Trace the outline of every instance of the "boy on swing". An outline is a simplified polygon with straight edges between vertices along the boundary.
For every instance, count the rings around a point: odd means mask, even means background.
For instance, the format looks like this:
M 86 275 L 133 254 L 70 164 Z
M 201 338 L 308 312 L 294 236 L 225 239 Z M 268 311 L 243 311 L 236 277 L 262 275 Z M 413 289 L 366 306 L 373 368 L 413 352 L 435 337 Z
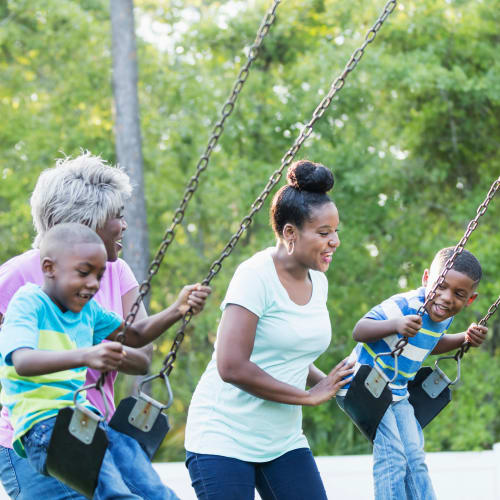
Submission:
M 446 262 L 453 254 L 454 246 L 439 251 L 434 258 L 430 270 L 426 269 L 423 274 L 421 288 L 393 296 L 376 306 L 358 321 L 353 331 L 353 337 L 358 343 L 350 357 L 350 361 L 356 361 L 356 370 L 362 364 L 373 366 L 377 354 L 390 352 L 402 336 L 408 337 L 408 342 L 398 359 L 398 373 L 396 379 L 390 384 L 393 400 L 378 426 L 373 445 L 373 475 L 376 500 L 402 500 L 409 499 L 432 500 L 436 498 L 425 462 L 423 433 L 408 399 L 407 382 L 413 379 L 428 354 L 441 354 L 457 349 L 466 341 L 476 348 L 486 339 L 488 327 L 471 324 L 465 333 L 450 334 L 446 333 L 455 315 L 474 301 L 477 296 L 476 290 L 482 275 L 481 265 L 467 249 L 458 254 L 442 285 L 437 288 L 435 297 L 426 308 L 423 318 L 417 313 L 442 271 Z M 379 366 L 390 380 L 394 375 L 394 357 L 383 356 L 376 359 Z M 349 383 L 337 395 L 337 401 L 342 408 Z
M 0 333 L 0 352 L 2 360 L 2 383 L 6 396 L 2 403 L 8 407 L 14 429 L 14 448 L 17 453 L 28 458 L 32 466 L 40 473 L 47 474 L 45 466 L 48 446 L 58 410 L 71 405 L 75 391 L 83 386 L 87 367 L 105 372 L 118 368 L 125 354 L 121 343 L 114 341 L 122 326 L 123 320 L 114 313 L 105 310 L 91 298 L 97 291 L 106 267 L 107 252 L 100 237 L 88 227 L 74 223 L 56 225 L 45 234 L 40 250 L 44 284 L 42 288 L 30 283 L 20 288 L 9 303 Z M 112 429 L 105 423 L 101 423 L 110 440 L 101 468 L 94 499 L 177 499 L 176 495 L 162 483 L 142 448 L 134 439 Z M 126 345 L 140 347 L 156 339 L 191 307 L 194 313 L 200 312 L 211 289 L 198 285 L 183 287 L 176 302 L 164 311 L 133 324 L 126 332 Z M 97 412 L 82 395 L 78 393 L 79 404 Z

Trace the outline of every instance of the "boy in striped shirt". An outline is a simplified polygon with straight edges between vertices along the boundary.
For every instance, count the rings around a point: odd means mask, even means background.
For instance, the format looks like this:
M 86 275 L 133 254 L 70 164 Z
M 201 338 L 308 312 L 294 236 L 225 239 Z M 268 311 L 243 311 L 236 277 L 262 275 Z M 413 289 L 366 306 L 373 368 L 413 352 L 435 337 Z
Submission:
M 373 473 L 376 500 L 395 500 L 414 499 L 431 500 L 436 498 L 425 462 L 423 433 L 408 399 L 407 383 L 414 378 L 428 354 L 441 354 L 457 349 L 466 341 L 476 348 L 485 340 L 488 329 L 484 326 L 471 324 L 465 333 L 450 334 L 446 333 L 455 315 L 474 301 L 477 296 L 476 290 L 482 275 L 481 267 L 477 259 L 467 250 L 463 250 L 456 258 L 452 267 L 446 275 L 443 283 L 436 291 L 435 297 L 426 308 L 422 317 L 417 312 L 439 276 L 446 262 L 453 254 L 454 246 L 439 251 L 434 258 L 430 270 L 426 269 L 423 274 L 421 288 L 393 296 L 373 308 L 357 323 L 353 331 L 353 337 L 358 343 L 350 357 L 350 361 L 356 361 L 356 369 L 362 364 L 373 365 L 377 354 L 390 352 L 404 335 L 409 340 L 398 359 L 397 376 L 389 386 L 393 395 L 393 401 L 378 426 L 373 445 L 374 464 Z M 377 358 L 377 363 L 390 380 L 394 377 L 394 357 L 386 355 Z M 341 406 L 349 384 L 336 395 Z

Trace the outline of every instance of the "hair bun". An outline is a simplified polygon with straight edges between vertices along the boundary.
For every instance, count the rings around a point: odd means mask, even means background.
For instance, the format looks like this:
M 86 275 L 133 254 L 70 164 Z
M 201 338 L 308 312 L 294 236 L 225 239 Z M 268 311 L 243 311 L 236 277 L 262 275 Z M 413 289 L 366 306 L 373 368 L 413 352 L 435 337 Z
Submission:
M 296 189 L 304 191 L 320 193 L 325 193 L 332 189 L 334 185 L 334 177 L 332 172 L 326 167 L 318 163 L 316 163 L 306 160 L 301 160 L 294 163 L 288 168 L 287 179 L 290 186 Z

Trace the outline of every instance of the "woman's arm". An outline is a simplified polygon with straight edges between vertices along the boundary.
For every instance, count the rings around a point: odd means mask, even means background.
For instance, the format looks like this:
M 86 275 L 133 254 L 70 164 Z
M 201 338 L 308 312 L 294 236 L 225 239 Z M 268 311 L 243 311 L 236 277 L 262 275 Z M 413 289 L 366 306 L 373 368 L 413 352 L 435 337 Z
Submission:
M 124 346 L 124 350 L 126 351 L 126 355 L 119 369 L 120 372 L 132 375 L 145 375 L 148 371 L 152 360 L 153 348 L 152 343 L 140 348 L 135 348 Z M 139 294 L 139 286 L 133 288 L 124 295 L 122 296 L 123 316 L 125 319 L 129 313 Z M 140 321 L 148 317 L 146 310 L 142 302 L 141 303 L 136 316 L 135 321 Z
M 418 315 L 408 315 L 400 317 L 384 320 L 379 320 L 364 318 L 360 319 L 355 326 L 353 332 L 353 339 L 359 342 L 373 342 L 381 339 L 395 333 L 399 333 L 408 337 L 414 337 L 418 332 L 422 325 L 422 318 Z
M 303 390 L 279 381 L 250 361 L 250 356 L 253 348 L 258 317 L 243 307 L 230 303 L 225 309 L 222 317 L 217 340 L 217 367 L 220 375 L 223 380 L 239 387 L 245 391 L 263 399 L 287 404 L 315 406 L 332 398 L 340 387 L 348 382 L 341 379 L 353 372 L 342 362 L 309 391 Z M 318 372 L 314 372 L 314 376 L 318 376 Z
M 206 299 L 211 292 L 210 287 L 196 284 L 185 286 L 181 291 L 176 302 L 166 309 L 154 315 L 135 322 L 127 329 L 125 341 L 125 345 L 132 347 L 141 347 L 148 344 L 157 338 L 176 322 L 182 318 L 185 313 L 191 308 L 193 314 L 197 314 L 203 309 Z M 121 331 L 121 326 L 106 338 L 110 340 L 115 340 L 117 335 Z

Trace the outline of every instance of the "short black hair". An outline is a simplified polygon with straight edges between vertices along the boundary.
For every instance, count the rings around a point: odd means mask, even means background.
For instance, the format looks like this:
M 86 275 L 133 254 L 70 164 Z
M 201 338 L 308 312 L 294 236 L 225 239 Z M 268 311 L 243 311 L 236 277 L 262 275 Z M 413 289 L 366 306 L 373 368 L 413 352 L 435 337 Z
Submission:
M 301 160 L 294 163 L 288 168 L 287 178 L 288 184 L 279 189 L 273 198 L 270 210 L 270 218 L 273 229 L 278 237 L 282 236 L 284 226 L 290 222 L 300 229 L 306 220 L 310 220 L 312 208 L 333 202 L 327 193 L 334 186 L 334 177 L 332 172 L 323 165 L 306 160 Z
M 48 230 L 44 235 L 41 241 L 40 248 L 40 254 L 42 258 L 48 256 L 52 257 L 53 252 L 70 251 L 75 245 L 86 244 L 92 244 L 105 245 L 97 233 L 85 225 L 78 223 L 71 222 L 65 223 L 57 224 Z
M 462 273 L 466 275 L 470 278 L 477 284 L 479 283 L 482 277 L 482 268 L 477 258 L 472 253 L 463 248 L 462 252 L 457 255 L 454 261 L 451 269 Z M 438 271 L 441 272 L 444 266 L 447 261 L 453 254 L 455 247 L 447 247 L 440 250 L 435 256 L 432 263 L 432 267 L 438 266 Z

